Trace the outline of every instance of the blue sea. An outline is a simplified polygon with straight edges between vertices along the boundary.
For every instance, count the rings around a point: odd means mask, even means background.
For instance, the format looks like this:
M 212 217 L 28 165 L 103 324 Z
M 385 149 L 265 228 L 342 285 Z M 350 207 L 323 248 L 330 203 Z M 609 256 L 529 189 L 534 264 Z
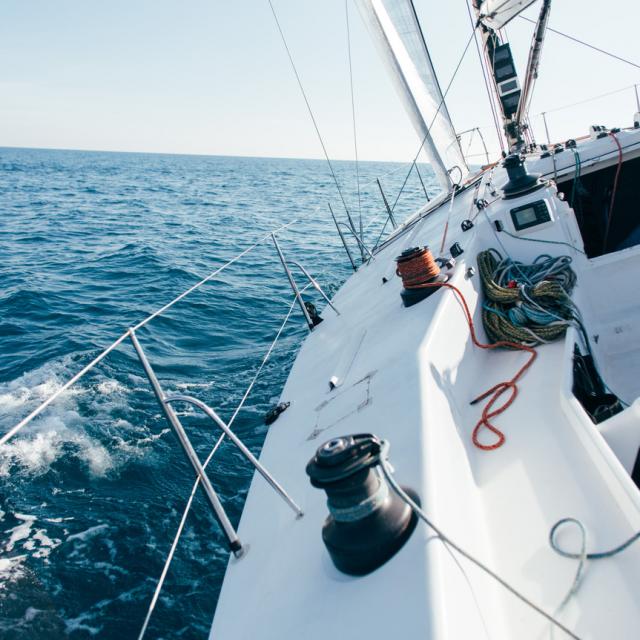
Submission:
M 328 211 L 328 201 L 343 222 L 346 214 L 324 161 L 0 148 L 0 432 L 7 431 L 122 333 L 276 227 L 295 218 L 303 218 L 278 236 L 287 258 L 300 261 L 331 296 L 352 271 Z M 163 416 L 131 346 L 125 342 L 0 451 L 0 639 L 90 638 L 136 639 L 195 477 Z M 289 308 L 293 296 L 271 241 L 267 241 L 141 330 L 138 336 L 165 389 L 198 396 L 229 420 Z M 147 634 L 149 638 L 206 638 L 229 556 L 205 498 L 198 493 Z M 262 416 L 276 402 L 307 329 L 297 308 L 233 428 L 256 455 L 267 432 Z M 374 246 L 386 216 L 375 178 L 379 176 L 392 205 L 409 165 L 367 162 L 359 164 L 362 192 L 358 207 L 355 163 L 335 162 L 336 172 L 357 225 L 361 210 L 367 246 Z M 231 444 L 224 442 L 209 465 L 209 474 L 234 524 L 238 522 L 252 471 Z M 204 460 L 219 434 L 199 413 L 181 407 L 179 413 L 200 457 Z M 425 202 L 423 188 L 413 172 L 395 208 L 400 221 Z M 437 190 L 428 166 L 420 169 L 431 196 Z M 323 310 L 317 294 L 305 294 Z

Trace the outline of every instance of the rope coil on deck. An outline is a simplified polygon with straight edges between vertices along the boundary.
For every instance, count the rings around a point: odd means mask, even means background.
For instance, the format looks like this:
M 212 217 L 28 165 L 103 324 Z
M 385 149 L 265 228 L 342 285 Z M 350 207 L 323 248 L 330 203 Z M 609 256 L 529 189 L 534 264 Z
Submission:
M 501 256 L 494 248 L 480 253 L 477 257 L 478 267 L 486 297 L 482 314 L 485 331 L 492 342 L 507 341 L 529 346 L 550 342 L 563 336 L 575 317 L 575 308 L 569 296 L 576 283 L 576 276 L 570 265 L 572 259 L 566 255 L 556 258 L 542 254 L 529 266 Z

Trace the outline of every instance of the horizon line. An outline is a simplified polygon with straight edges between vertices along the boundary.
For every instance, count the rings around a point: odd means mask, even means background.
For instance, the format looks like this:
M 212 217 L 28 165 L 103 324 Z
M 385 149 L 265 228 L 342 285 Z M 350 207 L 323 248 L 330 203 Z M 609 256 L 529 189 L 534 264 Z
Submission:
M 105 149 L 74 148 L 58 147 L 24 146 L 8 145 L 0 145 L 0 149 L 29 150 L 52 151 L 125 154 L 137 154 L 196 157 L 227 158 L 265 159 L 290 160 L 317 161 L 323 162 L 327 161 L 325 157 L 310 157 L 272 156 L 229 154 L 173 152 L 167 151 L 141 151 Z M 406 164 L 407 165 L 412 164 L 412 160 L 366 160 L 358 159 L 359 163 L 371 162 L 384 163 Z M 330 162 L 347 162 L 356 163 L 355 159 L 330 158 Z M 421 161 L 416 164 L 431 166 L 429 162 Z

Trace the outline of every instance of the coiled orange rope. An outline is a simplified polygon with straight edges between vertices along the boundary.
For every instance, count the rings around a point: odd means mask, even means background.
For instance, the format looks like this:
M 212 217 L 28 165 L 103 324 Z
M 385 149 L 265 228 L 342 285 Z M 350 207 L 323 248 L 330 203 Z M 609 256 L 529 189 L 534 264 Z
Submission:
M 418 288 L 432 280 L 440 274 L 440 269 L 428 247 L 416 248 L 404 252 L 397 260 L 396 274 L 402 278 L 403 285 L 405 289 Z
M 475 426 L 472 435 L 473 444 L 480 449 L 487 451 L 495 450 L 503 445 L 506 439 L 505 434 L 492 424 L 491 420 L 505 411 L 516 399 L 518 392 L 517 383 L 533 363 L 538 355 L 534 348 L 514 342 L 506 341 L 500 341 L 489 344 L 481 342 L 477 337 L 472 317 L 466 300 L 462 292 L 456 286 L 443 282 L 434 283 L 424 282 L 416 282 L 425 272 L 426 266 L 432 263 L 439 270 L 430 253 L 425 247 L 426 252 L 399 262 L 397 272 L 401 277 L 405 288 L 445 287 L 452 290 L 456 295 L 461 303 L 470 332 L 472 342 L 477 348 L 491 350 L 502 347 L 529 352 L 529 358 L 510 380 L 498 383 L 470 402 L 475 404 L 486 398 L 490 398 L 482 411 L 481 417 Z M 479 437 L 482 427 L 488 428 L 498 439 L 490 444 L 485 444 L 480 441 Z M 504 402 L 499 406 L 495 408 L 496 403 L 507 391 L 511 392 Z M 431 256 L 431 261 L 426 254 Z

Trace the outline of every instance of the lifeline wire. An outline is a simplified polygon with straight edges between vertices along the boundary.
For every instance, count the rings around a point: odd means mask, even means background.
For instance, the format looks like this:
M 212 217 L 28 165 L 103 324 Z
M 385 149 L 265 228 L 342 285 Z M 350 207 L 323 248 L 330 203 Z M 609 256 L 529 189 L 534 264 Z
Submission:
M 85 375 L 90 370 L 103 360 L 107 355 L 121 344 L 129 335 L 129 329 L 123 334 L 37 407 L 28 415 L 13 427 L 0 438 L 0 447 L 4 444 L 41 413 L 57 398 Z M 269 232 L 240 253 L 202 279 L 168 303 L 131 328 L 136 331 L 158 316 L 162 314 L 185 297 L 209 281 L 250 252 L 270 237 L 272 232 Z M 272 233 L 277 233 L 285 229 L 317 212 L 321 208 L 319 207 L 275 229 Z
M 340 186 L 317 123 L 298 72 L 275 10 L 272 0 L 268 0 L 269 5 L 284 46 L 293 71 L 317 135 L 320 143 L 331 174 L 350 222 L 351 226 L 355 234 L 355 228 Z
M 581 40 L 577 38 L 547 26 L 547 30 L 557 34 L 596 51 L 630 65 L 640 70 L 640 65 L 636 63 L 607 51 Z M 535 24 L 535 21 L 527 17 L 520 15 L 519 17 L 528 22 Z
M 202 478 L 199 474 L 194 483 L 168 554 L 162 571 L 148 609 L 138 640 L 142 640 L 145 634 L 162 588 L 180 538 L 196 492 Z M 266 364 L 282 333 L 294 309 L 296 302 L 295 297 L 280 327 L 248 387 L 228 423 L 230 428 L 252 390 L 262 370 Z M 203 464 L 203 469 L 206 469 L 225 437 L 224 431 L 214 445 Z M 301 292 L 311 286 L 309 283 Z
M 416 503 L 399 485 L 393 476 L 393 469 L 388 459 L 389 443 L 383 440 L 381 444 L 381 467 L 386 479 L 393 490 L 414 512 L 420 518 L 434 531 L 443 542 L 471 562 L 497 582 L 513 595 L 531 608 L 569 636 L 575 640 L 580 640 L 579 636 L 574 633 L 554 617 L 532 601 L 510 584 L 481 561 L 462 548 L 433 523 L 427 515 Z

